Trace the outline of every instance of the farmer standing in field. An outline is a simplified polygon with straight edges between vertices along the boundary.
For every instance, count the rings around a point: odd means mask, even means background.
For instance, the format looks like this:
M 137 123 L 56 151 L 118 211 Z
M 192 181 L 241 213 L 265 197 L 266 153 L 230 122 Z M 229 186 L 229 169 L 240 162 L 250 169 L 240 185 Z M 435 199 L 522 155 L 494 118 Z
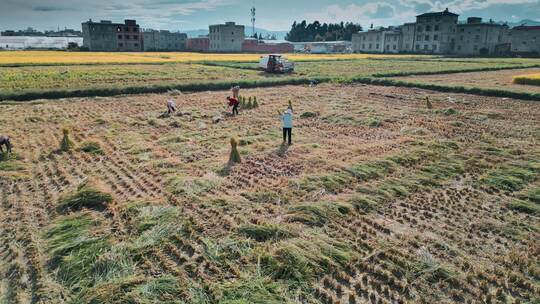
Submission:
M 282 123 L 283 127 L 283 143 L 288 142 L 288 146 L 292 144 L 292 115 L 293 117 L 292 109 L 288 108 L 281 116 Z
M 229 107 L 232 107 L 232 115 L 234 116 L 239 114 L 238 110 L 239 102 L 238 98 L 236 97 L 227 97 L 227 99 L 229 102 Z
M 240 86 L 236 85 L 231 88 L 233 94 L 233 98 L 237 99 L 238 100 L 239 98 Z
M 176 111 L 176 105 L 174 101 L 175 100 L 169 99 L 167 101 L 167 113 L 170 114 Z

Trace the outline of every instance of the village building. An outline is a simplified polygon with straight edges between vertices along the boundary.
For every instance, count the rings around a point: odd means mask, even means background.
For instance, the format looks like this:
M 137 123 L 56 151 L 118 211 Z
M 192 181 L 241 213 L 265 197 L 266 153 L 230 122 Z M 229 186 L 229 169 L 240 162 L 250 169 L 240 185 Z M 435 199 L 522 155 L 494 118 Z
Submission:
M 198 37 L 188 38 L 186 43 L 186 47 L 188 51 L 197 52 L 208 52 L 209 50 L 210 45 L 210 41 L 208 36 L 200 36 Z
M 457 25 L 457 30 L 455 39 L 456 43 L 454 54 L 459 55 L 479 55 L 484 56 L 493 55 L 497 55 L 502 46 L 508 43 L 509 27 L 505 25 L 495 23 L 491 20 L 488 22 L 482 22 L 482 18 L 476 17 L 469 17 L 466 23 L 460 24 Z
M 242 52 L 267 53 L 288 53 L 294 51 L 294 47 L 291 43 L 284 41 L 261 40 L 254 38 L 246 38 L 242 44 Z
M 156 30 L 148 30 L 143 32 L 143 39 L 144 51 L 185 51 L 187 47 L 187 34 L 183 33 L 174 33 L 169 31 L 163 30 L 158 31 Z
M 510 32 L 509 38 L 511 45 L 511 49 L 512 53 L 524 55 L 532 55 L 536 56 L 540 55 L 540 26 L 525 26 L 523 25 L 512 28 Z
M 106 21 L 94 22 L 91 20 L 82 23 L 83 39 L 83 47 L 91 51 L 143 51 L 143 40 L 139 25 L 137 24 L 135 20 L 127 20 L 123 23 L 113 23 L 110 21 Z
M 455 35 L 459 15 L 450 12 L 447 8 L 445 11 L 439 12 L 432 12 L 419 15 L 416 18 L 416 29 L 414 47 L 414 51 L 417 53 L 445 54 L 452 53 L 455 47 Z
M 209 26 L 209 44 L 210 42 L 209 50 L 213 52 L 242 52 L 242 45 L 245 38 L 245 27 L 242 25 L 237 25 L 233 22 L 226 22 L 225 24 L 221 24 L 213 25 Z
M 353 52 L 378 53 L 397 53 L 400 51 L 401 47 L 402 34 L 399 28 L 389 27 L 385 28 L 371 29 L 367 31 L 353 34 L 352 39 Z

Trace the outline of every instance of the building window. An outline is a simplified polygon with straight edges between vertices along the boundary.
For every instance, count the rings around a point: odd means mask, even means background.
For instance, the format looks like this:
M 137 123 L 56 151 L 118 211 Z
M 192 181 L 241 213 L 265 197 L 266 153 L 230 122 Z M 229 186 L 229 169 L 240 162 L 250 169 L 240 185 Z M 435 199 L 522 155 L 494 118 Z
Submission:
M 372 48 L 372 44 L 370 42 L 369 47 L 370 50 Z
M 478 41 L 480 40 L 480 36 L 479 35 L 475 35 L 475 40 Z
M 122 35 L 118 35 L 118 39 L 122 39 Z
M 416 50 L 420 50 L 420 45 L 417 44 L 415 47 L 416 47 Z
M 462 41 L 464 40 L 464 36 L 462 34 L 460 37 L 461 42 Z
M 379 49 L 379 44 L 376 44 L 376 49 Z
M 125 35 L 125 39 L 128 40 L 130 39 L 130 35 Z
M 477 51 L 478 50 L 478 46 L 476 45 L 474 45 L 474 49 L 473 47 L 474 51 Z
M 460 32 L 464 32 L 464 28 L 462 28 L 461 27 Z
M 461 45 L 458 45 L 457 48 L 457 50 L 461 50 Z
M 433 40 L 436 41 L 438 40 L 438 35 L 434 35 Z
M 426 43 L 424 46 L 424 50 L 428 50 L 428 46 Z
M 386 45 L 386 49 L 389 50 L 390 49 L 390 45 Z
M 405 47 L 407 49 L 409 49 L 409 44 L 406 44 Z
M 119 43 L 118 45 L 119 47 L 123 47 L 123 43 Z
M 366 38 L 366 37 L 364 36 L 362 37 L 365 42 Z
M 425 35 L 425 39 L 423 40 L 428 41 L 430 40 L 429 35 Z
M 430 25 L 426 25 L 426 31 L 431 31 L 431 29 Z
M 434 27 L 434 31 L 439 31 L 439 25 L 435 25 Z
M 435 44 L 432 45 L 432 50 L 435 51 L 437 50 L 437 45 Z
M 366 48 L 365 47 L 365 44 L 362 44 L 362 49 Z
M 135 43 L 134 46 L 137 47 L 140 45 L 137 43 Z
M 397 47 L 394 43 L 393 48 L 395 51 L 397 48 Z
M 417 30 L 418 32 L 422 32 L 422 27 L 420 26 L 418 26 Z

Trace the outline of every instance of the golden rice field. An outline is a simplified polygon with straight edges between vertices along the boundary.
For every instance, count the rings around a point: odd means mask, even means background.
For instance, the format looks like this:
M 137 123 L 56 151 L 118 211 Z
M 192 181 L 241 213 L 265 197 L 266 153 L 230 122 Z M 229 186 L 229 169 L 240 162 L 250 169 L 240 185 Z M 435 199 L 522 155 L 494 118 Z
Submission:
M 517 84 L 537 85 L 539 85 L 540 87 L 540 73 L 535 73 L 537 74 L 531 74 L 515 76 L 513 79 L 513 82 Z
M 157 63 L 180 62 L 217 61 L 245 62 L 256 61 L 260 58 L 261 54 L 213 54 L 182 52 L 170 52 L 165 53 L 155 52 L 120 52 L 116 53 L 104 52 L 78 52 L 48 51 L 14 51 L 12 52 L 0 52 L 0 65 L 63 64 L 83 64 L 128 63 Z M 433 56 L 417 55 L 347 54 L 291 54 L 286 57 L 292 60 L 297 61 L 328 60 L 361 59 L 370 58 L 405 58 L 420 57 L 424 58 Z

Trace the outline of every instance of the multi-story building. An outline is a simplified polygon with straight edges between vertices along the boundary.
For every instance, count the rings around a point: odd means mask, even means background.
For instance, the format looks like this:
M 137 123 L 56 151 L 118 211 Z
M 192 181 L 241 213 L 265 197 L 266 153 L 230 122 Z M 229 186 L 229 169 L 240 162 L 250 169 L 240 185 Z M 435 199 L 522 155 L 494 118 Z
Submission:
M 482 22 L 482 18 L 476 17 L 469 17 L 466 23 L 458 24 L 455 39 L 455 46 L 454 53 L 458 55 L 480 55 L 484 56 L 497 54 L 497 50 L 500 49 L 500 46 L 508 43 L 508 39 L 509 29 L 507 25 L 496 24 L 491 20 L 488 22 Z
M 449 12 L 447 8 L 445 11 L 439 12 L 432 12 L 419 15 L 416 18 L 416 29 L 414 45 L 414 51 L 418 53 L 427 53 L 442 54 L 453 53 L 455 46 L 455 36 L 458 18 L 459 15 Z
M 148 30 L 143 32 L 143 37 L 144 51 L 182 51 L 186 50 L 187 34 L 183 33 L 175 33 L 168 31 L 163 30 L 159 31 L 155 30 Z
M 91 51 L 143 51 L 143 41 L 139 26 L 135 20 L 125 20 L 124 24 L 107 21 L 94 22 L 90 20 L 87 22 L 82 23 L 83 37 L 83 47 L 84 47 Z
M 210 44 L 209 37 L 205 36 L 200 36 L 198 37 L 192 38 L 188 38 L 187 41 L 187 49 L 188 51 L 201 52 L 208 52 Z
M 518 26 L 511 29 L 510 33 L 511 51 L 512 53 L 528 55 L 540 55 L 540 26 Z
M 225 24 L 211 25 L 209 28 L 209 33 L 210 51 L 215 52 L 242 52 L 242 44 L 245 38 L 245 27 L 242 25 L 237 25 L 233 22 L 226 22 Z
M 361 32 L 353 34 L 352 39 L 353 52 L 383 53 L 399 53 L 401 46 L 401 32 L 399 28 L 388 27 L 388 28 L 371 29 L 365 32 Z
M 416 28 L 416 23 L 406 23 L 400 27 L 401 31 L 401 45 L 400 52 L 409 53 L 414 52 Z

